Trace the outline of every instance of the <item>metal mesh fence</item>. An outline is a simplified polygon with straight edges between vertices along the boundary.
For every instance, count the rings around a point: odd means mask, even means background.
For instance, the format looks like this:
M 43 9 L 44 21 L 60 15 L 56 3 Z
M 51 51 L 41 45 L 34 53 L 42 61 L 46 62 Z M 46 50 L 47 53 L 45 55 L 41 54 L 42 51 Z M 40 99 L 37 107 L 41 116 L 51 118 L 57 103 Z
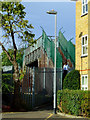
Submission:
M 21 90 L 21 91 L 23 98 L 28 105 L 29 103 L 29 107 L 33 107 L 38 106 L 52 100 L 53 96 L 53 85 L 54 73 L 54 69 L 52 68 L 32 68 L 28 66 L 26 72 L 26 74 L 22 83 Z M 75 48 L 71 41 L 67 41 L 61 32 L 59 32 L 58 40 L 60 44 L 59 43 L 59 48 L 61 48 L 61 50 L 66 58 L 67 59 L 69 59 L 73 64 L 74 67 L 75 61 Z M 53 40 L 51 38 L 50 40 L 43 29 L 42 38 L 40 42 L 42 43 L 41 45 L 47 54 L 47 57 L 52 60 L 52 61 L 54 65 L 54 51 L 55 45 Z M 56 52 L 56 64 L 57 70 L 56 74 L 57 86 L 57 90 L 62 89 L 62 57 L 60 52 L 57 47 Z M 27 54 L 29 51 L 28 49 L 28 51 Z
M 61 49 L 64 55 L 67 59 L 71 59 L 70 60 L 73 64 L 75 67 L 75 47 L 71 41 L 67 41 L 63 34 L 62 35 L 61 31 L 59 31 L 59 35 L 58 38 L 59 42 L 59 46 Z
M 53 85 L 54 73 L 54 69 L 52 68 L 36 68 L 30 69 L 32 68 L 27 68 L 27 72 L 22 84 L 22 89 L 21 91 L 23 98 L 30 108 L 37 106 L 39 106 L 49 102 L 52 102 L 53 101 L 52 97 L 53 99 Z M 57 86 L 57 90 L 62 89 L 62 69 L 58 68 L 57 69 L 56 76 Z
M 48 58 L 50 58 L 53 62 L 54 64 L 54 50 L 55 46 L 54 41 L 49 39 L 44 31 L 43 31 L 42 35 L 43 43 L 43 47 L 47 53 Z M 57 62 L 56 60 L 56 66 L 57 68 L 61 68 L 62 66 L 62 57 L 59 52 L 57 48 L 56 51 L 56 58 Z

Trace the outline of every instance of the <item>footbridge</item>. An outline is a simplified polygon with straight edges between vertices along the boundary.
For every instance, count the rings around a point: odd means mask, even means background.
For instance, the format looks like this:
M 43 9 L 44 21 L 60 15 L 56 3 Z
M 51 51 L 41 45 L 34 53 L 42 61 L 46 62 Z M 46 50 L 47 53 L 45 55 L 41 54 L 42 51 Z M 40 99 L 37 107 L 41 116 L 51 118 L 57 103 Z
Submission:
M 23 96 L 22 96 L 26 103 L 29 107 L 30 108 L 34 108 L 32 107 L 38 106 L 42 104 L 44 104 L 53 101 L 53 88 L 54 70 L 54 49 L 55 47 L 54 40 L 47 36 L 44 30 L 43 29 L 42 36 L 38 38 L 36 44 L 35 44 L 32 46 L 28 47 L 25 49 L 24 60 L 23 62 L 26 64 L 24 64 L 26 67 L 26 73 L 22 82 L 22 87 L 21 91 Z M 57 90 L 61 90 L 62 88 L 62 82 L 63 84 L 62 77 L 62 68 L 64 61 L 68 60 L 70 67 L 74 66 L 75 62 L 75 48 L 72 42 L 71 41 L 67 41 L 61 32 L 59 32 L 59 36 L 57 38 L 56 58 L 56 68 L 57 66 L 56 72 Z
M 40 36 L 37 40 L 36 44 L 35 44 L 32 46 L 26 48 L 25 53 L 25 65 L 28 66 L 44 67 L 50 67 L 52 66 L 53 68 L 54 62 L 54 49 L 55 43 L 54 45 L 54 40 L 50 38 L 46 35 L 45 31 L 43 29 L 42 36 Z M 63 34 L 62 34 L 60 30 L 57 40 L 58 45 L 56 51 L 56 61 L 57 59 L 56 64 L 57 68 L 61 68 L 66 60 L 67 60 L 70 66 L 70 67 L 74 67 L 75 65 L 75 47 L 71 41 L 67 41 Z

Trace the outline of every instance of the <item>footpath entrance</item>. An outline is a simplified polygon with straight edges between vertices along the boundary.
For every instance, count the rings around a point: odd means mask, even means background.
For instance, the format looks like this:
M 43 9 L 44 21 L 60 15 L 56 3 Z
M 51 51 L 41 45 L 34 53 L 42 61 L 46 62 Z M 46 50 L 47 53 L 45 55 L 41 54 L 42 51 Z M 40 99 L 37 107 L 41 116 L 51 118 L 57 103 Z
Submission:
M 28 67 L 27 66 L 26 73 L 26 74 L 23 81 L 21 85 L 21 91 L 22 97 L 25 102 L 28 106 L 29 109 L 35 108 L 36 107 L 41 106 L 45 104 L 50 103 L 52 104 L 53 102 L 53 87 L 54 73 L 54 69 L 52 68 L 38 68 L 32 67 L 34 68 Z M 58 68 L 57 67 L 56 73 L 57 89 L 57 90 L 61 90 L 62 88 L 62 69 Z

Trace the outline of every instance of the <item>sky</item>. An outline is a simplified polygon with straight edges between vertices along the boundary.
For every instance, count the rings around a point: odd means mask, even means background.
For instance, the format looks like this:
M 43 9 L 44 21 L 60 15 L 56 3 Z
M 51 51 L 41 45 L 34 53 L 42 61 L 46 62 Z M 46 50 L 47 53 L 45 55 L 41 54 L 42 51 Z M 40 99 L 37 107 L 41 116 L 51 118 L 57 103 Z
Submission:
M 75 44 L 75 2 L 73 2 L 69 0 L 22 0 L 22 2 L 21 3 L 25 6 L 26 18 L 29 22 L 31 24 L 35 27 L 34 28 L 31 32 L 35 34 L 35 39 L 38 39 L 42 34 L 42 30 L 41 28 L 42 26 L 46 33 L 46 34 L 50 36 L 55 36 L 55 17 L 54 15 L 50 15 L 46 13 L 46 11 L 54 9 L 56 12 L 57 10 L 57 35 L 58 35 L 60 28 L 63 33 L 64 31 L 64 35 L 67 40 L 71 40 L 69 39 L 73 38 L 72 42 Z M 1 52 L 1 47 L 0 49 L 0 54 Z
M 22 2 L 70 2 L 72 0 L 22 0 Z M 77 0 L 73 0 L 75 1 Z
M 35 37 L 36 39 L 40 37 L 42 34 L 42 30 L 41 28 L 42 26 L 46 33 L 46 34 L 50 36 L 55 36 L 55 17 L 54 15 L 50 15 L 46 13 L 46 11 L 54 9 L 56 12 L 57 10 L 57 36 L 59 31 L 62 27 L 62 30 L 60 31 L 64 32 L 64 35 L 68 41 L 69 40 L 72 38 L 74 38 L 72 41 L 74 44 L 75 42 L 75 2 L 22 2 L 22 3 L 25 7 L 26 15 L 26 19 L 28 19 L 30 24 L 31 23 L 34 27 L 34 30 L 31 32 L 35 33 Z

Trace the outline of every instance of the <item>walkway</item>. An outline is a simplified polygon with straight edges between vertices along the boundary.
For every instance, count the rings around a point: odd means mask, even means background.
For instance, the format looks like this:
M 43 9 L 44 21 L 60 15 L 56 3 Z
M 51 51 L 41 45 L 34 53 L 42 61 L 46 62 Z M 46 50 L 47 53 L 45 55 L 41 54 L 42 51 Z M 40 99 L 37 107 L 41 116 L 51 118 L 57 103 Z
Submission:
M 70 120 L 68 119 L 73 120 L 90 120 L 89 118 L 76 118 L 72 117 L 74 118 L 69 117 L 65 117 L 64 115 L 55 114 L 54 116 L 52 108 L 51 106 L 47 106 L 47 107 L 37 109 L 33 111 L 27 112 L 13 112 L 3 113 L 2 116 L 3 119 L 1 120 Z

